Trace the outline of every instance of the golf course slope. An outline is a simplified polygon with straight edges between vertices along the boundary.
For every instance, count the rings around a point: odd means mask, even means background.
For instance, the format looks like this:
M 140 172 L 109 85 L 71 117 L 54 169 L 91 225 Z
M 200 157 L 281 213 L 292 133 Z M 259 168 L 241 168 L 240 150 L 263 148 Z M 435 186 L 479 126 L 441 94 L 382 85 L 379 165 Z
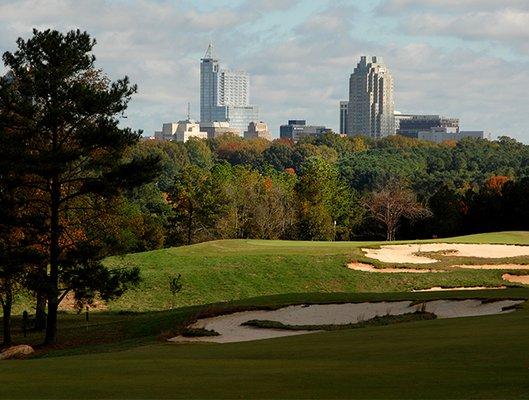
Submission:
M 461 268 L 445 270 L 451 265 L 464 264 L 529 264 L 529 255 L 512 258 L 467 258 L 447 255 L 436 263 L 420 264 L 385 263 L 366 256 L 366 250 L 382 247 L 387 242 L 313 242 L 291 241 L 235 240 L 223 240 L 128 255 L 107 260 L 109 266 L 137 266 L 141 268 L 143 280 L 138 288 L 127 293 L 117 301 L 108 304 L 108 309 L 114 311 L 153 311 L 185 306 L 234 300 L 275 294 L 323 292 L 327 293 L 344 292 L 394 292 L 419 290 L 434 287 L 497 287 L 507 284 L 501 275 L 510 269 L 466 270 Z M 414 243 L 451 243 L 529 245 L 529 232 L 501 232 Z M 377 267 L 421 268 L 441 270 L 437 273 L 405 274 L 376 274 L 348 269 L 347 265 L 352 261 L 365 263 Z M 178 274 L 182 274 L 183 290 L 176 296 L 172 296 L 169 287 L 169 280 Z
M 228 240 L 116 257 L 105 261 L 114 266 L 135 265 L 141 268 L 143 279 L 141 286 L 91 315 L 89 321 L 74 312 L 61 313 L 59 321 L 59 344 L 51 348 L 38 347 L 43 335 L 36 333 L 23 338 L 18 315 L 14 318 L 15 342 L 34 345 L 37 353 L 30 359 L 0 361 L 0 399 L 49 398 L 71 399 L 218 398 L 285 398 L 468 399 L 529 399 L 529 287 L 519 282 L 506 281 L 502 277 L 528 275 L 524 269 L 508 269 L 514 265 L 529 265 L 529 258 L 523 255 L 495 258 L 461 256 L 452 252 L 425 252 L 418 255 L 436 260 L 428 264 L 388 263 L 367 256 L 368 249 L 377 249 L 388 243 Z M 384 314 L 387 304 L 404 309 L 438 312 L 438 317 L 379 324 L 366 323 L 359 327 L 333 329 L 261 340 L 226 343 L 173 343 L 166 339 L 185 334 L 186 328 L 204 319 L 247 312 L 262 319 L 271 314 L 284 323 L 293 323 L 302 314 L 291 314 L 291 310 L 325 310 L 354 308 L 357 322 L 365 319 L 360 303 L 384 303 L 376 315 Z M 478 243 L 529 245 L 529 232 L 503 232 L 432 241 L 439 243 Z M 376 273 L 348 268 L 351 263 L 360 263 L 374 268 L 427 269 L 426 273 L 406 272 Z M 447 316 L 435 306 L 455 303 L 468 304 L 470 312 Z M 181 273 L 185 290 L 173 297 L 169 289 L 169 279 Z M 343 323 L 345 314 L 321 313 L 319 323 Z M 495 312 L 475 313 L 474 306 L 489 310 L 496 307 Z M 496 266 L 480 270 L 479 265 Z

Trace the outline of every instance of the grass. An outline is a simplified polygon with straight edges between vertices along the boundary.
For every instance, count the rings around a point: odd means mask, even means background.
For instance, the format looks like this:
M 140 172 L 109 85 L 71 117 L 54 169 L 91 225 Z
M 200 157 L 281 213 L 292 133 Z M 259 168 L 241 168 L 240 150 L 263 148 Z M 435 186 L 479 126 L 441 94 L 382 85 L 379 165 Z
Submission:
M 210 330 L 202 328 L 189 328 L 189 327 L 182 330 L 182 336 L 187 337 L 204 337 L 219 336 L 220 334 L 214 330 Z
M 244 310 L 280 308 L 285 305 L 408 300 L 418 303 L 427 300 L 477 298 L 491 300 L 505 298 L 529 298 L 529 288 L 510 288 L 503 290 L 411 293 L 411 289 L 435 286 L 494 286 L 504 284 L 499 270 L 460 270 L 431 274 L 375 274 L 348 270 L 344 265 L 351 261 L 371 262 L 380 268 L 385 265 L 364 258 L 360 248 L 382 244 L 371 242 L 304 242 L 241 240 L 228 240 L 117 257 L 107 260 L 110 265 L 136 265 L 141 268 L 144 279 L 140 287 L 108 305 L 108 311 L 93 313 L 87 324 L 83 314 L 63 313 L 59 321 L 59 345 L 54 348 L 40 349 L 34 359 L 0 363 L 0 398 L 320 398 L 529 398 L 529 334 L 529 307 L 526 303 L 518 310 L 509 314 L 481 317 L 430 320 L 343 330 L 252 342 L 223 344 L 168 344 L 162 339 L 184 332 L 187 324 L 197 318 Z M 436 240 L 440 242 L 529 244 L 529 232 L 503 232 Z M 182 273 L 184 291 L 173 299 L 169 289 L 169 277 Z M 36 344 L 42 341 L 41 333 L 33 333 L 26 339 L 16 330 L 15 342 Z M 434 267 L 477 261 L 443 256 Z M 21 322 L 17 316 L 13 324 L 18 328 Z
M 529 339 L 529 308 L 526 303 L 521 310 L 509 314 L 481 317 L 442 319 L 328 332 L 252 342 L 224 344 L 170 344 L 153 342 L 122 351 L 49 357 L 0 363 L 0 375 L 6 384 L 0 385 L 0 398 L 249 398 L 499 398 L 520 399 L 528 397 Z M 232 303 L 231 307 L 276 307 L 283 303 L 387 300 L 478 297 L 492 299 L 500 297 L 529 298 L 529 289 L 508 289 L 499 294 L 495 291 L 441 293 L 349 294 L 307 294 L 266 297 Z M 164 313 L 152 313 L 160 318 Z
M 322 242 L 243 240 L 223 240 L 128 255 L 107 260 L 108 264 L 113 266 L 134 265 L 141 267 L 143 281 L 138 288 L 125 294 L 122 298 L 109 304 L 109 310 L 153 311 L 200 304 L 237 300 L 251 297 L 290 293 L 315 292 L 383 292 L 408 291 L 436 286 L 499 286 L 505 284 L 501 277 L 502 271 L 486 270 L 455 270 L 444 273 L 414 275 L 408 274 L 375 274 L 350 270 L 344 267 L 350 261 L 369 262 L 380 268 L 387 265 L 364 257 L 361 247 L 380 246 L 384 242 Z M 529 244 L 529 232 L 503 232 L 435 240 L 440 242 Z M 450 264 L 478 262 L 467 258 L 447 257 L 440 262 L 426 267 L 442 269 Z M 183 291 L 173 298 L 169 289 L 169 279 L 182 273 Z M 488 263 L 520 262 L 529 264 L 529 257 L 512 259 L 484 260 Z
M 291 325 L 282 323 L 277 321 L 265 320 L 251 320 L 243 323 L 240 325 L 266 329 L 275 329 L 299 331 L 321 331 L 319 330 L 328 331 L 362 328 L 372 326 L 380 326 L 414 321 L 435 319 L 436 315 L 432 313 L 416 311 L 418 312 L 396 315 L 376 316 L 368 320 L 355 322 L 357 323 L 341 324 L 305 325 Z
M 529 289 L 505 289 L 500 292 L 493 290 L 474 291 L 471 293 L 463 291 L 443 292 L 387 293 L 304 293 L 267 296 L 222 303 L 185 307 L 172 310 L 142 313 L 98 312 L 91 315 L 90 322 L 86 323 L 84 316 L 71 313 L 62 313 L 59 317 L 59 344 L 52 348 L 42 348 L 38 345 L 44 340 L 43 332 L 32 332 L 25 339 L 22 334 L 20 318 L 15 318 L 13 337 L 15 343 L 23 343 L 36 346 L 37 357 L 50 357 L 100 352 L 109 352 L 129 349 L 148 344 L 156 343 L 167 338 L 182 334 L 188 324 L 195 320 L 233 312 L 261 309 L 273 310 L 289 305 L 338 303 L 375 301 L 391 301 L 410 300 L 416 304 L 433 299 L 464 299 L 469 297 L 494 300 L 500 298 L 529 298 Z

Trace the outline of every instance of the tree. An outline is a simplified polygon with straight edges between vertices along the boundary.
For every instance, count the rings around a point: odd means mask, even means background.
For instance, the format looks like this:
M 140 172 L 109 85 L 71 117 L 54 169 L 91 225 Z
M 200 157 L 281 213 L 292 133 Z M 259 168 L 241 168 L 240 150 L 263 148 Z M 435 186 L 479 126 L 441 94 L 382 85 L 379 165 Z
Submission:
M 217 231 L 220 237 L 233 238 L 245 238 L 278 239 L 290 236 L 293 224 L 295 206 L 294 189 L 296 177 L 287 173 L 275 171 L 270 166 L 265 175 L 246 166 L 239 165 L 230 169 L 230 172 L 223 181 L 223 190 L 227 200 L 225 210 L 217 223 Z
M 371 216 L 377 221 L 383 224 L 386 229 L 386 240 L 390 241 L 395 240 L 395 234 L 403 217 L 413 220 L 419 219 L 430 215 L 430 211 L 418 201 L 414 192 L 406 188 L 399 181 L 392 181 L 375 191 L 370 193 L 365 197 L 364 204 Z
M 214 229 L 217 215 L 221 210 L 222 194 L 218 185 L 210 171 L 194 165 L 189 165 L 178 175 L 173 188 L 169 193 L 168 200 L 173 209 L 172 224 L 170 231 L 173 236 L 173 242 L 181 244 L 191 244 L 197 241 L 198 234 L 204 240 L 211 239 L 214 235 Z
M 356 202 L 352 192 L 340 179 L 338 170 L 321 157 L 317 156 L 308 159 L 303 166 L 297 186 L 298 206 L 298 232 L 300 238 L 311 240 L 335 240 L 339 230 L 341 236 L 349 236 L 346 232 L 352 227 L 352 222 L 357 215 Z
M 172 306 L 174 309 L 175 303 L 175 298 L 178 293 L 180 293 L 183 287 L 182 278 L 181 274 L 176 275 L 178 276 L 174 276 L 170 278 L 169 283 L 169 289 L 171 293 L 172 297 Z
M 0 125 L 5 140 L 11 144 L 8 148 L 17 148 L 17 153 L 1 154 L 10 162 L 17 165 L 17 175 L 22 183 L 20 190 L 26 193 L 25 210 L 39 222 L 39 241 L 47 261 L 45 280 L 48 309 L 45 343 L 54 343 L 57 339 L 57 312 L 59 303 L 69 291 L 74 291 L 76 298 L 90 298 L 96 290 L 108 297 L 118 295 L 138 279 L 138 271 L 108 270 L 100 261 L 107 253 L 98 233 L 107 215 L 114 211 L 107 206 L 109 201 L 119 196 L 122 192 L 152 180 L 158 173 L 158 157 L 125 157 L 129 148 L 137 143 L 141 134 L 119 126 L 119 116 L 123 115 L 131 97 L 137 90 L 136 86 L 131 86 L 127 77 L 112 83 L 99 71 L 94 68 L 95 57 L 91 53 L 96 42 L 85 32 L 73 31 L 64 34 L 53 30 L 35 31 L 29 40 L 17 39 L 18 51 L 4 53 L 3 58 L 6 67 L 13 73 L 14 79 L 8 90 L 2 91 Z
M 28 274 L 33 273 L 42 265 L 41 253 L 32 245 L 35 241 L 34 236 L 35 232 L 28 223 L 31 216 L 26 215 L 20 206 L 24 199 L 17 197 L 17 188 L 19 183 L 13 173 L 16 169 L 15 165 L 6 163 L 6 160 L 1 157 L 1 153 L 7 149 L 8 144 L 2 140 L 4 136 L 0 134 L 0 146 L 3 150 L 0 154 L 0 304 L 2 308 L 3 336 L 3 345 L 11 345 L 11 320 L 12 308 L 17 292 L 21 290 L 27 279 Z

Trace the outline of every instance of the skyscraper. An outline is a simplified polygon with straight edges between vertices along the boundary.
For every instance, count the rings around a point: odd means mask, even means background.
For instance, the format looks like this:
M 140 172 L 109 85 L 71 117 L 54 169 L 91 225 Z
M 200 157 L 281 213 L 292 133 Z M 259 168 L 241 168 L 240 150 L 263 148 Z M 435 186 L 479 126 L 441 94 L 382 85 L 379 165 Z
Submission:
M 393 80 L 391 74 L 380 58 L 373 57 L 368 61 L 367 56 L 362 56 L 360 61 L 357 65 L 350 77 L 347 131 L 348 135 L 363 135 L 375 137 L 382 137 L 395 134 L 394 102 L 393 95 Z
M 249 104 L 249 93 L 250 89 L 249 76 L 246 72 L 240 71 L 233 71 L 220 68 L 219 60 L 213 57 L 213 49 L 210 43 L 205 55 L 201 60 L 200 75 L 200 121 L 202 124 L 216 122 L 228 122 L 232 128 L 238 129 L 242 132 L 246 130 L 250 122 L 259 120 L 257 107 Z

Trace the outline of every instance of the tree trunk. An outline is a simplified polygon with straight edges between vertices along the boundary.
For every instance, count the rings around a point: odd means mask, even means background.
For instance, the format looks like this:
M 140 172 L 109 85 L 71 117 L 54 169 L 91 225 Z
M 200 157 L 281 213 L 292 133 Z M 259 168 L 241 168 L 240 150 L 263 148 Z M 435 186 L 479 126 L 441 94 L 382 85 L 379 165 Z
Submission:
M 45 344 L 53 344 L 57 342 L 57 318 L 59 290 L 59 274 L 60 236 L 59 211 L 60 201 L 60 186 L 57 174 L 52 180 L 51 185 L 50 229 L 50 241 L 49 280 L 48 278 L 49 287 L 47 295 L 48 303 L 48 310 L 46 331 L 45 340 Z
M 12 341 L 11 334 L 11 323 L 12 301 L 12 293 L 6 293 L 5 300 L 2 304 L 3 314 L 3 346 L 7 346 L 11 345 Z
M 53 344 L 57 342 L 57 325 L 58 299 L 54 296 L 49 296 L 48 299 L 48 309 L 46 329 L 45 344 Z
M 396 226 L 389 224 L 388 226 L 387 224 L 386 239 L 388 241 L 394 241 L 395 239 L 396 230 Z
M 194 210 L 192 205 L 191 203 L 188 212 L 188 226 L 187 239 L 187 243 L 189 246 L 192 242 L 192 238 L 193 218 L 193 214 Z
M 36 296 L 36 304 L 35 325 L 35 329 L 40 330 L 44 330 L 46 326 L 46 293 L 39 289 Z

